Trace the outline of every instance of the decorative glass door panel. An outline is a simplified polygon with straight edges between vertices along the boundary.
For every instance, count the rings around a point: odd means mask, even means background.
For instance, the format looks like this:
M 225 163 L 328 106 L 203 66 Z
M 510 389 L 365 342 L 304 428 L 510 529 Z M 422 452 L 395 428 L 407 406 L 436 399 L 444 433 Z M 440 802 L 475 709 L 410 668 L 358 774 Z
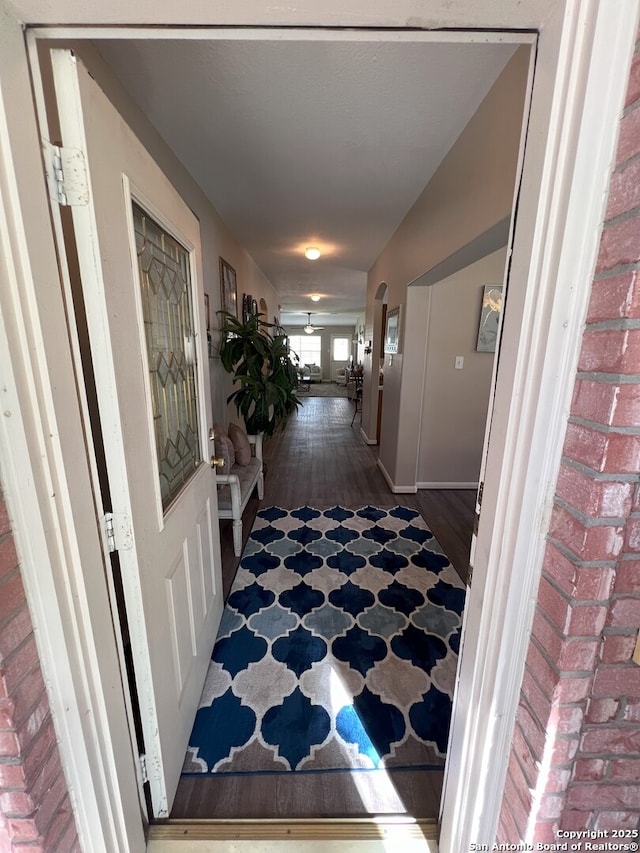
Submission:
M 134 202 L 133 215 L 150 379 L 154 427 L 162 505 L 165 510 L 196 470 L 201 460 L 198 426 L 198 410 L 193 310 L 189 252 Z

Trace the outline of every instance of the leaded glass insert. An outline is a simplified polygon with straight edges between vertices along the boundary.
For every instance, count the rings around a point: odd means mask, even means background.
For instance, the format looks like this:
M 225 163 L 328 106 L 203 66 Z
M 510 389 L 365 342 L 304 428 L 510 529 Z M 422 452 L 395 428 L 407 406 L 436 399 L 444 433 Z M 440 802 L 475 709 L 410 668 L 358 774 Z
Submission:
M 153 416 L 163 510 L 169 505 L 195 471 L 201 460 L 198 431 L 198 405 L 196 387 L 196 365 L 189 252 L 134 202 L 133 207 L 134 225 L 151 387 Z

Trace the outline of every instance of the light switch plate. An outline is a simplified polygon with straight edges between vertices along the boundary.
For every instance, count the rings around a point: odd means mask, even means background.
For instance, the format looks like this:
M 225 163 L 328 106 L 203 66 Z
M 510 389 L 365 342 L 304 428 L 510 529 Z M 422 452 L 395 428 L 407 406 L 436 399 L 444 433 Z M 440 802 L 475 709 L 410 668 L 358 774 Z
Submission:
M 464 357 L 462 356 L 456 356 L 455 361 L 455 369 L 463 369 L 464 363 Z

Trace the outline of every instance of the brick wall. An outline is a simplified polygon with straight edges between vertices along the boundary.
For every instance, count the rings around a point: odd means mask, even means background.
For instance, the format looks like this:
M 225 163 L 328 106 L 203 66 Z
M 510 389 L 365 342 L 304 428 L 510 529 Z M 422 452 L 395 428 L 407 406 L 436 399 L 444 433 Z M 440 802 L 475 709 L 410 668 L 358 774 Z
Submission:
M 606 830 L 638 827 L 640 819 L 640 667 L 631 661 L 640 622 L 640 53 L 636 45 L 603 231 L 582 346 L 520 700 L 499 829 L 500 842 L 531 841 L 554 842 L 558 828 Z
M 43 680 L 6 505 L 0 485 L 0 853 L 69 853 L 80 850 L 68 793 L 62 770 L 53 726 Z

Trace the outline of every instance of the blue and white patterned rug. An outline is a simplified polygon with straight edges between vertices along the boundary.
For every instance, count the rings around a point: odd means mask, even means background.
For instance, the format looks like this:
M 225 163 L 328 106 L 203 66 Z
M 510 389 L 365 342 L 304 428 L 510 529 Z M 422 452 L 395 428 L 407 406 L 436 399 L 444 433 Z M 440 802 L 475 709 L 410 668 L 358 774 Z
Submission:
M 404 507 L 349 510 L 337 506 L 324 512 L 308 507 L 291 510 L 270 507 L 259 512 L 225 608 L 183 770 L 185 774 L 438 768 L 442 766 L 446 752 L 465 588 L 418 512 Z

